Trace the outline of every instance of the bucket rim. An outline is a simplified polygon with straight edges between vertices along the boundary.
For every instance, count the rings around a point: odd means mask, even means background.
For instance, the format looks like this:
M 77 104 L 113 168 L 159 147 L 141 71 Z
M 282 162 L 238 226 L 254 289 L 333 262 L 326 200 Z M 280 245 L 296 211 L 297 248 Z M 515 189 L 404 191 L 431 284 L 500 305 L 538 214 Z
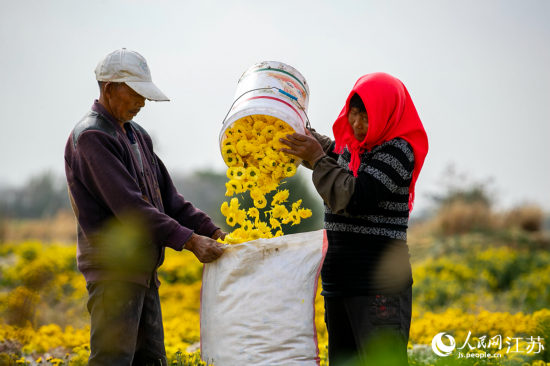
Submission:
M 298 70 L 291 66 L 282 62 L 278 61 L 263 61 L 255 64 L 251 66 L 243 73 L 238 82 L 239 83 L 244 79 L 254 73 L 264 71 L 270 70 L 283 73 L 288 75 L 296 79 L 305 90 L 308 98 L 310 97 L 309 86 L 305 78 Z

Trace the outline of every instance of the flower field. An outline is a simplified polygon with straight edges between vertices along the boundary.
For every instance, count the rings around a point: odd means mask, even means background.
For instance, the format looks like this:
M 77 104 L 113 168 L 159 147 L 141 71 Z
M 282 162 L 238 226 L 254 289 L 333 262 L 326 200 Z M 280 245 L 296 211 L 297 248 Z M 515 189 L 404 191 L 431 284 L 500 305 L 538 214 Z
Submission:
M 419 227 L 412 230 L 409 238 L 413 265 L 413 316 L 409 347 L 411 365 L 489 364 L 496 365 L 545 365 L 550 359 L 546 340 L 550 337 L 550 257 L 548 238 L 540 232 L 529 232 L 516 228 L 474 231 L 453 235 L 440 235 L 433 228 Z M 0 364 L 49 364 L 86 365 L 89 352 L 89 316 L 86 309 L 87 296 L 84 279 L 76 267 L 76 245 L 30 241 L 0 243 Z M 165 342 L 169 363 L 177 365 L 198 365 L 199 311 L 202 266 L 191 252 L 178 253 L 168 249 L 166 260 L 159 272 L 162 284 L 160 288 L 165 332 Z M 435 335 L 442 332 L 455 337 L 457 349 L 452 357 L 438 357 L 432 352 L 431 343 Z M 327 334 L 324 322 L 323 298 L 318 296 L 316 302 L 316 322 L 322 364 L 327 365 Z M 456 359 L 462 345 L 462 352 L 501 354 L 501 358 Z M 496 343 L 489 339 L 500 340 L 500 351 Z M 540 342 L 535 342 L 529 337 L 540 338 Z

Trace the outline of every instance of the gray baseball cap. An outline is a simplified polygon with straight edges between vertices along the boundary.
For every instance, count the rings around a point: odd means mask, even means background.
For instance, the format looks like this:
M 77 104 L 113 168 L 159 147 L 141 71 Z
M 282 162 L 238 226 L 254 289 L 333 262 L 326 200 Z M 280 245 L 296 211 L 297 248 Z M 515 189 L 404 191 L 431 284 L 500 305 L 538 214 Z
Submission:
M 139 94 L 149 100 L 156 101 L 169 101 L 168 97 L 153 83 L 150 71 L 145 58 L 137 52 L 122 48 L 109 53 L 102 58 L 95 69 L 96 80 L 106 82 L 123 82 Z

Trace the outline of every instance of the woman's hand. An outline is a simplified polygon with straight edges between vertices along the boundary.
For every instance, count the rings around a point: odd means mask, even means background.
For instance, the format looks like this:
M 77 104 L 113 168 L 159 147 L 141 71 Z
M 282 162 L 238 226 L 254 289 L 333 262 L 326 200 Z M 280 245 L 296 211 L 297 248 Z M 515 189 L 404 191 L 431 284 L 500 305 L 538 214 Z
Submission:
M 325 155 L 321 145 L 306 128 L 306 135 L 295 133 L 293 135 L 287 134 L 287 139 L 279 139 L 280 142 L 290 147 L 289 149 L 285 148 L 280 149 L 280 151 L 297 156 L 307 162 L 313 167 L 316 161 Z

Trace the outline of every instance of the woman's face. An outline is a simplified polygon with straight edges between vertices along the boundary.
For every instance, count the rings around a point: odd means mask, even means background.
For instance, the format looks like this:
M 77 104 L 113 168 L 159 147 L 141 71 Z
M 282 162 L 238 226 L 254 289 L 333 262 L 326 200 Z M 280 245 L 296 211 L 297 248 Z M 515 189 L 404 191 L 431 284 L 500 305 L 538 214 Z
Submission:
M 359 108 L 353 107 L 349 111 L 348 116 L 348 120 L 353 130 L 356 139 L 361 142 L 364 140 L 367 134 L 368 126 L 368 116 L 367 112 L 359 112 Z

